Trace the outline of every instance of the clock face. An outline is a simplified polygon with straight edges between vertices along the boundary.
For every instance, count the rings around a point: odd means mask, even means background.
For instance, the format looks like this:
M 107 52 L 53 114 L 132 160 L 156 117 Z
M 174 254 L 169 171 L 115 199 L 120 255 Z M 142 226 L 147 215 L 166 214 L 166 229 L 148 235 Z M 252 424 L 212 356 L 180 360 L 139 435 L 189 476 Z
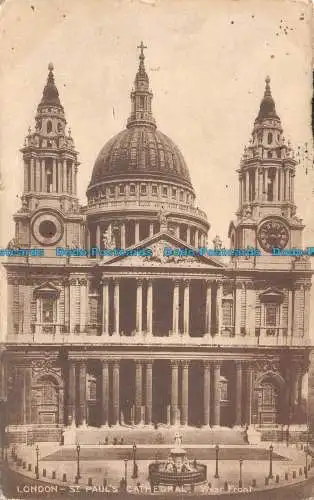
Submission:
M 260 227 L 258 233 L 258 240 L 261 246 L 264 250 L 271 253 L 273 248 L 278 248 L 282 249 L 285 248 L 289 240 L 289 234 L 288 230 L 284 224 L 280 221 L 276 220 L 266 220 Z
M 32 225 L 33 234 L 37 241 L 44 245 L 53 245 L 57 243 L 61 239 L 63 232 L 63 226 L 61 221 L 56 215 L 52 214 L 41 214 L 36 217 Z

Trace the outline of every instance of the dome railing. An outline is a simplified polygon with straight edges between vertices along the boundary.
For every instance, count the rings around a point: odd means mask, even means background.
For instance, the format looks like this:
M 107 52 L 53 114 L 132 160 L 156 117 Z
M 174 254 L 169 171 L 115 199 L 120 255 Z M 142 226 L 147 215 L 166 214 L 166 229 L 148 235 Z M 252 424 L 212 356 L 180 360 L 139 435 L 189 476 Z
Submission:
M 95 211 L 96 213 L 100 209 L 119 209 L 124 208 L 128 209 L 133 208 L 148 208 L 160 210 L 162 209 L 167 210 L 172 210 L 176 211 L 190 214 L 195 215 L 207 221 L 207 216 L 205 212 L 197 207 L 180 203 L 173 202 L 149 200 L 106 200 L 100 199 L 98 200 L 89 200 L 87 209 L 89 213 Z

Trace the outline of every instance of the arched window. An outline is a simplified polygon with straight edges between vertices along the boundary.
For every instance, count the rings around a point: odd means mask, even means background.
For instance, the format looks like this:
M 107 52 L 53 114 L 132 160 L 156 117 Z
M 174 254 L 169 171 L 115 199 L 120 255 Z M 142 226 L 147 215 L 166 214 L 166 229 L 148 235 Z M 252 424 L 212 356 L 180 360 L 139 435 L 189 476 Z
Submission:
M 47 122 L 47 133 L 51 133 L 52 131 L 52 123 L 49 119 Z
M 272 143 L 273 136 L 272 133 L 268 133 L 267 139 L 267 143 L 270 144 Z
M 272 151 L 268 151 L 267 153 L 267 157 L 270 158 L 274 157 L 273 156 Z

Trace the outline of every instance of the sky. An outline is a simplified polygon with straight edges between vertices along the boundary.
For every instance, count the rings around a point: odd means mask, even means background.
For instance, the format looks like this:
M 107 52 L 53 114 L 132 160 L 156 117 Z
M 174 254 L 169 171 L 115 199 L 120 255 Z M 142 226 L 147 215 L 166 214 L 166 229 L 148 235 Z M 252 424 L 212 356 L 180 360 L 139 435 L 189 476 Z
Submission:
M 279 0 L 66 0 L 5 0 L 0 11 L 0 165 L 4 190 L 0 192 L 1 215 L 0 246 L 5 246 L 14 233 L 12 214 L 19 208 L 23 185 L 23 165 L 20 151 L 29 126 L 34 127 L 34 116 L 46 81 L 48 62 L 54 62 L 55 79 L 79 156 L 78 194 L 83 203 L 95 160 L 99 151 L 109 138 L 123 129 L 130 110 L 130 94 L 138 64 L 138 44 L 142 39 L 147 46 L 145 62 L 154 96 L 153 111 L 159 129 L 166 134 L 179 146 L 186 160 L 197 197 L 197 205 L 207 213 L 210 224 L 209 243 L 218 233 L 227 246 L 228 225 L 238 207 L 238 182 L 236 173 L 244 147 L 248 142 L 264 91 L 265 77 L 270 75 L 272 92 L 285 134 L 296 151 L 301 151 L 301 164 L 297 167 L 295 197 L 299 214 L 306 224 L 305 243 L 314 246 L 314 173 L 311 161 L 306 159 L 305 150 L 312 151 L 310 122 L 311 74 L 310 2 Z

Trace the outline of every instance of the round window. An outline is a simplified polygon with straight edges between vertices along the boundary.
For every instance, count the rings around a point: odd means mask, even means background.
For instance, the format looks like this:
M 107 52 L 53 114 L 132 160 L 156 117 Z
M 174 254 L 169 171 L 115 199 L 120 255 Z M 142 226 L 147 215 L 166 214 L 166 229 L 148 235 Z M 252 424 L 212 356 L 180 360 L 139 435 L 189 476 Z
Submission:
M 45 220 L 41 222 L 39 226 L 39 231 L 41 235 L 45 238 L 51 238 L 56 235 L 57 230 L 56 226 L 54 222 L 50 220 Z

